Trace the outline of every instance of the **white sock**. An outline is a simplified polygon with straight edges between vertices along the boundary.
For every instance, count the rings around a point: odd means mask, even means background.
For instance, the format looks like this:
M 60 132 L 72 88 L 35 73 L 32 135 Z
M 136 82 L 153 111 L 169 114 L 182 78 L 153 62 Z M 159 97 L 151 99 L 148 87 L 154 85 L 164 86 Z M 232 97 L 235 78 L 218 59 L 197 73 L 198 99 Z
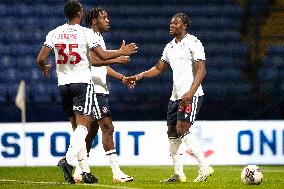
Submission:
M 78 159 L 77 161 L 77 156 L 79 152 L 83 146 L 83 145 L 87 145 L 85 143 L 85 139 L 88 132 L 87 128 L 85 126 L 79 125 L 78 125 L 74 132 L 71 135 L 70 142 L 70 146 L 69 144 L 68 150 L 66 154 L 66 159 L 69 165 L 76 166 Z
M 79 161 L 76 165 L 76 167 L 73 175 L 74 179 L 76 179 L 81 180 L 82 178 L 82 170 L 79 164 Z
M 90 173 L 90 169 L 88 164 L 88 160 L 87 153 L 86 145 L 83 145 L 83 146 L 79 152 L 77 157 L 78 159 L 79 165 L 82 171 L 83 172 Z
M 192 152 L 193 157 L 195 157 L 199 164 L 200 169 L 202 167 L 210 166 L 209 165 L 207 162 L 206 158 L 205 158 L 203 153 L 201 149 L 197 139 L 196 138 L 192 133 L 187 133 L 182 139 L 182 143 L 183 141 L 188 149 L 188 150 Z
M 114 149 L 112 150 L 110 150 L 106 152 L 106 155 L 109 160 L 110 166 L 111 166 L 112 172 L 114 176 L 120 175 L 122 172 L 118 164 L 116 150 Z
M 170 155 L 172 158 L 174 166 L 174 174 L 181 175 L 179 176 L 184 176 L 183 165 L 182 158 L 182 154 L 178 153 L 178 151 L 179 147 L 182 142 L 180 138 L 176 138 L 172 139 L 169 139 L 169 143 L 170 145 L 169 149 Z

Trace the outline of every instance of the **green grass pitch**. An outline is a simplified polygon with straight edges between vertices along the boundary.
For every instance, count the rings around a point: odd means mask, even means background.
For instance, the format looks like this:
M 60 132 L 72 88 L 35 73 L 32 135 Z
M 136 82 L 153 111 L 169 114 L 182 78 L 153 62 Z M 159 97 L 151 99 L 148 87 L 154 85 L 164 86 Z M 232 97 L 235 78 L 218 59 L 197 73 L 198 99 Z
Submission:
M 185 166 L 185 172 L 188 179 L 187 183 L 172 183 L 174 184 L 161 183 L 158 181 L 165 179 L 171 175 L 173 168 L 170 166 L 123 166 L 121 167 L 124 172 L 134 177 L 134 181 L 131 183 L 113 183 L 110 167 L 104 167 L 100 166 L 91 168 L 92 172 L 99 178 L 99 184 L 83 184 L 69 185 L 64 182 L 63 175 L 58 167 L 0 167 L 0 189 L 7 188 L 11 189 L 22 188 L 93 188 L 108 188 L 127 189 L 150 188 L 156 189 L 161 188 L 165 189 L 170 188 L 176 188 L 180 189 L 185 188 L 250 188 L 263 188 L 267 189 L 276 188 L 284 188 L 284 166 L 260 166 L 264 173 L 264 181 L 259 185 L 245 185 L 240 182 L 240 174 L 243 166 L 214 166 L 215 174 L 207 179 L 207 181 L 202 183 L 193 183 L 192 181 L 197 175 L 197 166 Z

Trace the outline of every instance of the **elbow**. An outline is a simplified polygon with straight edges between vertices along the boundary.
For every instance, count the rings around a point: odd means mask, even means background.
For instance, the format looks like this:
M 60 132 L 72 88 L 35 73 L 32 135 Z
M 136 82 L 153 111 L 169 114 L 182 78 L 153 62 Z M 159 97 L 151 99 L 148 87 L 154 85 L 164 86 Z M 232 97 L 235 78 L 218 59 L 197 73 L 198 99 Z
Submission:
M 44 58 L 40 56 L 38 56 L 36 60 L 37 60 L 37 64 L 39 64 L 39 65 L 43 63 L 44 62 Z
M 204 68 L 203 75 L 205 77 L 207 72 L 206 68 Z

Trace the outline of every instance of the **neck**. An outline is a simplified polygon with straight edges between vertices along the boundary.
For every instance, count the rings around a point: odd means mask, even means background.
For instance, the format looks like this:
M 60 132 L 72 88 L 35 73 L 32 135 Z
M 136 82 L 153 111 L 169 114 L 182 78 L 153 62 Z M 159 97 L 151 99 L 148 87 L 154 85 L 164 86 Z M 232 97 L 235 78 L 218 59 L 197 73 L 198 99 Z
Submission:
M 95 26 L 92 27 L 92 28 L 94 32 L 96 32 L 102 34 L 102 32 Z
M 182 34 L 175 36 L 175 38 L 176 42 L 180 42 L 184 37 L 184 36 L 188 33 L 184 32 Z
M 70 25 L 74 25 L 76 24 L 80 25 L 81 23 L 81 19 L 77 18 L 75 18 L 73 19 L 68 21 L 69 26 Z

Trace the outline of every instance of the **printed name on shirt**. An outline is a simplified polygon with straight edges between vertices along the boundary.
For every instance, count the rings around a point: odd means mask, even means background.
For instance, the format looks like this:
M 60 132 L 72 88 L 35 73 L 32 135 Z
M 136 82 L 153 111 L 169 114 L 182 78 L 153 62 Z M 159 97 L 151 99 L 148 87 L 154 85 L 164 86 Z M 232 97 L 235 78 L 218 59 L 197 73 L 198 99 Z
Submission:
M 70 34 L 66 33 L 68 34 L 65 33 L 63 34 L 57 34 L 56 39 L 77 39 L 77 34 Z

